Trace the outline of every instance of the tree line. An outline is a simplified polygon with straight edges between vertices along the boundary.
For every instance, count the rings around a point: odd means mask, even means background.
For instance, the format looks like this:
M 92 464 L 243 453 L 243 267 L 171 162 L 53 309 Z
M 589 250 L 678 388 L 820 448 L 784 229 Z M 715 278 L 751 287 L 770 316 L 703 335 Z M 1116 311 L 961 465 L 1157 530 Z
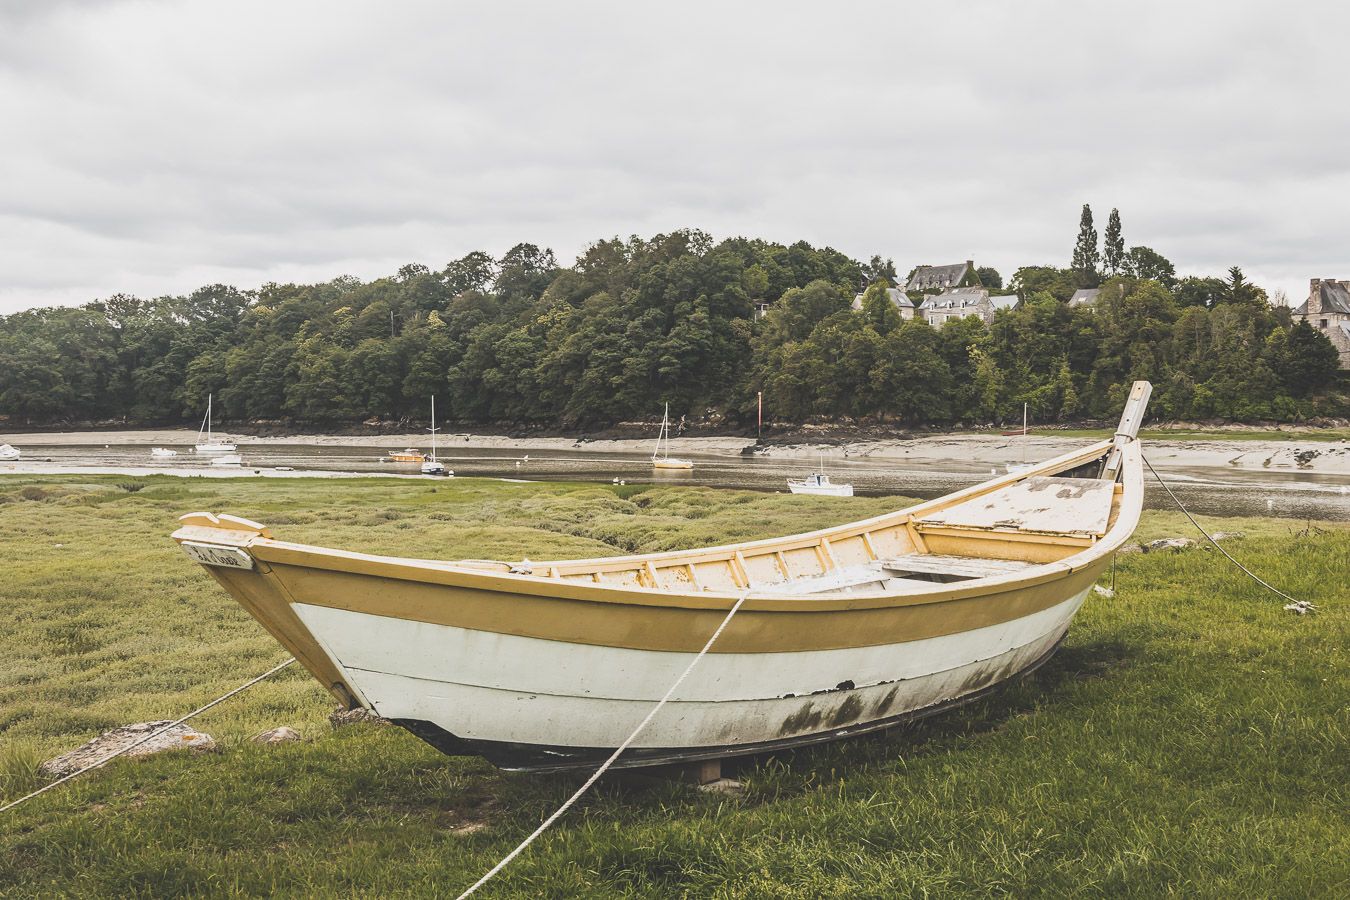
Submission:
M 0 414 L 24 423 L 75 421 L 179 422 L 198 418 L 210 393 L 221 418 L 335 424 L 364 420 L 422 418 L 433 393 L 445 419 L 467 423 L 517 423 L 579 428 L 652 417 L 668 400 L 672 413 L 734 425 L 752 424 L 760 391 L 770 418 L 869 417 L 915 424 L 974 423 L 1016 419 L 1025 401 L 1038 421 L 1115 416 L 1130 382 L 1145 377 L 1156 383 L 1154 411 L 1165 418 L 1294 419 L 1350 412 L 1329 340 L 1271 303 L 1236 267 L 1225 277 L 1177 279 L 1170 262 L 1147 247 L 1123 248 L 1117 213 L 1109 226 L 1105 269 L 1082 229 L 1070 267 L 1029 266 L 1017 270 L 1009 285 L 1024 301 L 986 325 L 971 317 L 935 328 L 920 320 L 903 320 L 882 289 L 901 281 L 889 259 L 854 260 L 833 249 L 739 238 L 717 241 L 697 230 L 595 242 L 568 268 L 548 250 L 521 243 L 498 259 L 477 251 L 436 270 L 416 264 L 369 283 L 346 277 L 319 284 L 268 284 L 252 291 L 214 284 L 185 295 L 144 299 L 120 294 L 81 306 L 30 310 L 0 318 Z M 1067 298 L 1085 284 L 1103 289 L 1093 308 L 1070 308 Z M 986 267 L 980 280 L 1001 287 L 1002 276 Z M 866 288 L 861 311 L 852 309 L 854 293 Z

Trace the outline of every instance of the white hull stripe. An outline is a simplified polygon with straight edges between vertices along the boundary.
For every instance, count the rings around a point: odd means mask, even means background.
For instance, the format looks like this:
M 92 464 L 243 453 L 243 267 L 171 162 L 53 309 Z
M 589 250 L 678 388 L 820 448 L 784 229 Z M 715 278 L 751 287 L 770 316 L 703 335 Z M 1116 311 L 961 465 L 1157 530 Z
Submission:
M 725 747 L 790 738 L 888 718 L 958 698 L 1009 678 L 1046 654 L 1063 634 L 1058 631 L 995 658 L 904 681 L 804 697 L 729 702 L 671 701 L 632 744 L 637 748 L 690 748 Z M 352 673 L 380 716 L 429 722 L 461 738 L 551 747 L 617 747 L 651 709 L 651 702 L 532 694 L 419 680 L 397 675 L 356 670 Z
M 341 669 L 351 672 L 355 687 L 364 692 L 365 673 L 382 673 L 428 682 L 539 695 L 656 702 L 694 654 L 575 644 L 398 619 L 298 603 L 293 608 Z M 1080 593 L 1058 605 L 1015 620 L 962 633 L 897 644 L 832 650 L 742 654 L 710 654 L 681 689 L 681 699 L 717 702 L 774 699 L 911 679 L 993 658 L 1064 630 L 1085 596 Z

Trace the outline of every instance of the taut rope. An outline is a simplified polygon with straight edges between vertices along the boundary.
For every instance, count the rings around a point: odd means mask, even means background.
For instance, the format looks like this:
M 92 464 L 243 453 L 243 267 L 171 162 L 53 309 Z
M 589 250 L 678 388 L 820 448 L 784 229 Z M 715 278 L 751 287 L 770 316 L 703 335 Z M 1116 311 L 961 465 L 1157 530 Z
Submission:
M 614 752 L 565 802 L 514 849 L 475 883 L 458 896 L 457 900 L 465 900 L 500 872 L 558 819 L 604 774 L 654 718 L 710 649 L 752 591 L 748 587 L 740 596 L 704 646 L 670 687 L 662 698 Z

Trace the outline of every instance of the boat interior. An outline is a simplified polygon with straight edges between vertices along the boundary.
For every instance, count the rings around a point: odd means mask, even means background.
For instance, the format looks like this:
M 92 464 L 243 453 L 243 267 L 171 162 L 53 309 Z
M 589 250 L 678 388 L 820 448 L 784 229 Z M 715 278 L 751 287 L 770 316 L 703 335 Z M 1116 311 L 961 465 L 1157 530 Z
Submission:
M 625 557 L 509 565 L 510 573 L 575 582 L 681 591 L 738 591 L 747 589 L 788 596 L 889 592 L 1016 574 L 1069 557 L 1093 546 L 1109 531 L 1120 513 L 1123 487 L 1105 468 L 1111 442 L 1107 441 L 1019 474 L 1006 476 L 896 513 L 807 534 L 715 548 Z M 456 564 L 499 569 L 508 564 L 484 561 L 464 561 Z

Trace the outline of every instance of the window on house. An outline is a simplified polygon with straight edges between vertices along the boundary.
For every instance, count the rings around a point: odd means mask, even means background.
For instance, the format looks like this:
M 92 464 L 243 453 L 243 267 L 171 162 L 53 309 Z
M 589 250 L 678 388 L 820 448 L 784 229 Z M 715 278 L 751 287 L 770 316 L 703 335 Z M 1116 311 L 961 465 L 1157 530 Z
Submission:
M 1324 330 L 1328 328 L 1329 322 L 1327 319 L 1321 319 L 1319 324 L 1319 328 L 1324 329 Z

